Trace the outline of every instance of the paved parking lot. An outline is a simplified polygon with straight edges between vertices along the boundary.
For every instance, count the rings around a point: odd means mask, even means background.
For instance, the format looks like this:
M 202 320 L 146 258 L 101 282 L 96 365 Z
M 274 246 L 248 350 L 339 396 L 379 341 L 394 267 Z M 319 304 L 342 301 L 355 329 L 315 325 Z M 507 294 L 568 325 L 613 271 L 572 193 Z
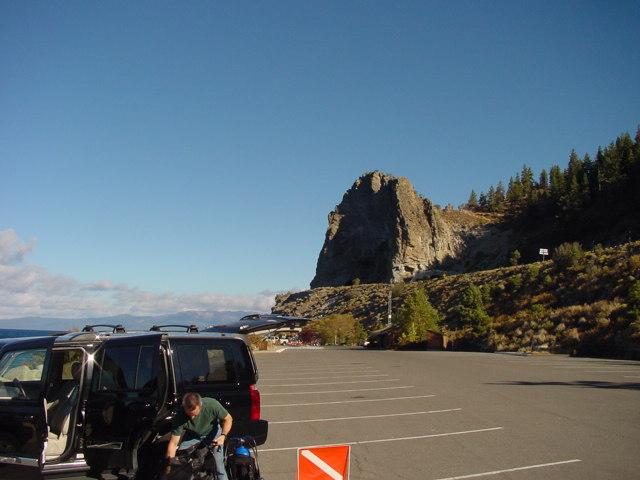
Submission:
M 297 447 L 314 445 L 351 444 L 351 477 L 355 479 L 420 479 L 447 480 L 467 478 L 540 479 L 623 479 L 640 478 L 640 363 L 619 360 L 577 359 L 560 356 L 526 356 L 455 352 L 409 352 L 326 349 L 316 350 L 288 349 L 280 353 L 260 353 L 256 355 L 260 368 L 263 417 L 270 421 L 269 440 L 260 450 L 260 463 L 265 480 L 291 480 L 295 478 Z
M 295 480 L 297 447 L 346 443 L 351 445 L 351 479 L 372 479 L 449 480 L 466 478 L 589 480 L 640 478 L 640 363 L 615 360 L 569 358 L 564 356 L 522 356 L 456 352 L 405 352 L 352 349 L 288 349 L 280 353 L 256 353 L 260 371 L 259 387 L 262 395 L 263 417 L 270 421 L 269 439 L 260 449 L 259 458 L 265 480 Z M 0 478 L 25 479 L 2 469 Z

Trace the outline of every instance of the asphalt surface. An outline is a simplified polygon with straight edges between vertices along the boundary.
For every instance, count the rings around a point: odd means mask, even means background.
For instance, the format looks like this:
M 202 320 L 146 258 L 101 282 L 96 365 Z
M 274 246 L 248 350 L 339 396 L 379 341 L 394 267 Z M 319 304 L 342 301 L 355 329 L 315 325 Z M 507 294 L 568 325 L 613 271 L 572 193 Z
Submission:
M 269 440 L 260 448 L 259 461 L 265 480 L 291 480 L 295 478 L 297 448 L 314 445 L 351 444 L 350 472 L 353 479 L 421 479 L 488 478 L 511 479 L 640 479 L 640 363 L 615 360 L 569 358 L 565 356 L 524 356 L 455 352 L 410 352 L 333 349 L 311 350 L 288 349 L 280 353 L 260 353 L 256 355 L 260 372 L 259 388 L 262 394 L 262 416 L 270 421 Z
M 280 353 L 260 352 L 256 354 L 260 375 L 259 388 L 262 395 L 262 417 L 270 421 L 268 442 L 259 449 L 259 463 L 265 480 L 295 480 L 297 448 L 315 445 L 351 444 L 350 479 L 374 479 L 449 480 L 467 478 L 589 480 L 640 478 L 640 362 L 614 360 L 569 358 L 565 356 L 523 356 L 479 353 L 371 351 L 359 349 L 286 349 Z M 3 468 L 0 478 L 27 478 L 15 476 Z

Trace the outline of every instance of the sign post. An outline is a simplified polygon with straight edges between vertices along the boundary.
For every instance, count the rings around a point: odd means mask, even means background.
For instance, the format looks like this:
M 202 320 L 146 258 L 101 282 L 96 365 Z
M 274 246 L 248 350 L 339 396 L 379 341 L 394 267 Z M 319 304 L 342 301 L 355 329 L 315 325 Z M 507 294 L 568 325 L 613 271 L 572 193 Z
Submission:
M 301 448 L 298 449 L 297 462 L 297 480 L 349 480 L 349 469 L 350 445 L 335 445 L 333 446 L 324 446 Z
M 539 253 L 542 257 L 542 261 L 546 260 L 545 259 L 545 256 L 548 256 L 548 249 L 544 248 L 540 248 Z

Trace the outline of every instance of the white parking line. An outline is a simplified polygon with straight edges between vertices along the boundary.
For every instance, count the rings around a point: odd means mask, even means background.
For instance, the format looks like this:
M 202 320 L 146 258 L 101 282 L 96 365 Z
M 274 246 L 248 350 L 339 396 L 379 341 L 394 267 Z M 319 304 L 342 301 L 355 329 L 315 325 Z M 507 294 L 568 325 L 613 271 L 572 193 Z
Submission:
M 554 466 L 558 465 L 574 463 L 581 462 L 581 460 L 577 459 L 568 460 L 534 465 L 513 468 L 480 473 L 460 476 L 449 477 L 437 479 L 438 480 L 459 480 L 484 476 L 497 475 L 502 473 L 506 473 L 525 470 L 539 468 Z
M 322 422 L 328 421 L 349 420 L 379 418 L 401 416 L 420 415 L 461 411 L 461 408 L 457 408 L 453 409 L 437 410 L 415 412 L 411 412 L 391 414 L 371 415 L 347 417 L 337 417 L 318 419 L 299 420 L 283 421 L 269 421 L 269 425 L 280 424 L 294 424 L 299 423 Z
M 323 379 L 340 378 L 359 377 L 357 378 L 372 377 L 378 377 L 389 376 L 389 374 L 367 374 L 363 375 L 355 374 L 350 375 L 328 376 L 313 377 L 315 379 Z M 310 378 L 307 376 L 305 377 L 297 377 L 275 378 L 261 378 L 260 380 L 264 381 L 285 380 L 305 380 Z
M 267 373 L 265 374 L 269 376 L 289 376 L 296 373 L 301 374 L 312 374 L 316 373 L 321 374 L 362 374 L 377 373 L 380 371 L 375 369 L 367 370 L 347 370 L 333 371 L 329 370 L 299 371 L 297 369 L 293 369 L 285 373 Z M 265 373 L 264 370 L 259 370 L 263 373 Z
M 364 380 L 332 382 L 305 383 L 289 384 L 261 384 L 260 387 L 288 387 L 295 386 L 293 387 L 301 386 L 324 385 L 352 384 L 359 383 L 370 383 L 389 382 L 400 381 L 400 379 L 378 379 L 374 380 Z
M 640 375 L 625 375 L 624 378 L 640 378 Z
M 409 396 L 402 397 L 398 397 L 375 399 L 364 399 L 352 400 L 338 401 L 324 402 L 302 403 L 285 404 L 261 405 L 261 408 L 272 407 L 283 407 L 302 406 L 325 405 L 334 404 L 357 403 L 369 402 L 392 401 L 410 399 L 424 398 L 428 398 L 435 397 L 435 395 L 431 395 Z
M 415 386 L 411 385 L 409 386 L 381 387 L 377 388 L 353 389 L 343 390 L 321 391 L 295 392 L 286 392 L 260 393 L 261 396 L 280 395 L 300 395 L 309 394 L 332 393 L 354 392 L 363 391 L 390 390 L 397 389 L 415 388 Z
M 434 434 L 423 435 L 419 436 L 387 438 L 385 439 L 348 442 L 344 442 L 340 441 L 336 442 L 332 442 L 332 444 L 349 445 L 356 445 L 376 443 L 381 443 L 397 441 L 402 441 L 432 438 L 479 433 L 501 430 L 505 427 L 494 427 L 482 429 Z M 258 453 L 295 450 L 302 448 L 313 448 L 315 445 L 310 446 L 300 446 L 264 449 L 260 449 Z
M 334 364 L 330 365 L 323 365 L 319 364 L 311 365 L 297 365 L 288 365 L 291 369 L 300 370 L 306 370 L 337 369 L 345 369 L 362 370 L 371 369 L 372 367 L 365 365 Z M 262 368 L 268 369 L 270 367 L 263 366 Z M 281 368 L 282 366 L 281 364 L 277 365 Z

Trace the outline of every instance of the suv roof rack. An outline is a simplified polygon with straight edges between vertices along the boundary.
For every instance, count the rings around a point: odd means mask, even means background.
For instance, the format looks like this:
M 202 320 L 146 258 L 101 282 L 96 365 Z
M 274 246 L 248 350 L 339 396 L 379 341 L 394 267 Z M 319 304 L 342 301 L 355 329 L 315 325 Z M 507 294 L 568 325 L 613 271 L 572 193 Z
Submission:
M 126 331 L 124 327 L 120 324 L 116 325 L 108 324 L 97 324 L 93 325 L 86 325 L 82 330 L 82 332 L 97 332 L 96 328 L 99 327 L 105 327 L 110 328 L 112 333 L 126 333 Z
M 199 331 L 197 326 L 193 324 L 189 325 L 171 324 L 166 324 L 164 325 L 153 325 L 150 329 L 150 331 L 161 332 L 166 331 L 164 332 L 177 331 L 182 331 L 183 328 L 188 333 L 198 333 Z

